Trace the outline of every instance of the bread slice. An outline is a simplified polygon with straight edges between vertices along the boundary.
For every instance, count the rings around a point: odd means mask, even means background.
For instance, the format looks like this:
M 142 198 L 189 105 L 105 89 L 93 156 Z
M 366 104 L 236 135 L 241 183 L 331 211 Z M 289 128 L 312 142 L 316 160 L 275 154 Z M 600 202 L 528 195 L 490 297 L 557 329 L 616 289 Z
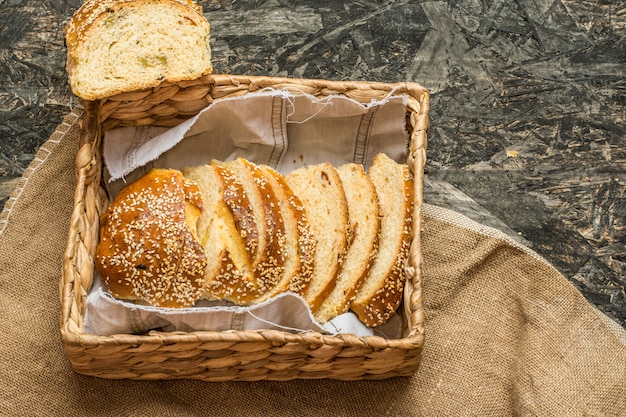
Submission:
M 344 257 L 347 244 L 348 224 L 348 211 L 344 189 L 339 175 L 334 167 L 329 163 L 324 163 L 297 169 L 288 174 L 285 179 L 287 183 L 293 191 L 300 199 L 306 211 L 313 236 L 317 242 L 310 285 L 303 295 L 314 314 L 335 286 L 337 273 Z
M 272 289 L 261 296 L 255 302 L 262 302 L 283 292 L 290 291 L 302 296 L 309 285 L 312 272 L 316 242 L 311 233 L 306 213 L 299 198 L 293 192 L 286 182 L 283 176 L 270 167 L 263 165 L 257 166 L 262 172 L 268 184 L 272 189 L 282 217 L 284 226 L 284 258 L 285 256 L 283 275 Z
M 379 245 L 377 255 L 363 285 L 357 294 L 351 308 L 359 317 L 362 322 L 371 327 L 383 324 L 392 316 L 398 307 L 402 298 L 405 279 L 404 267 L 407 260 L 411 236 L 411 226 L 413 206 L 413 179 L 407 165 L 397 163 L 384 154 L 377 154 L 374 159 L 368 173 L 375 187 L 379 202 L 381 218 Z
M 204 210 L 197 223 L 197 232 L 199 240 L 205 251 L 207 259 L 207 268 L 205 273 L 203 299 L 224 299 L 237 303 L 245 304 L 257 295 L 257 284 L 249 254 L 256 246 L 254 223 L 251 219 L 251 211 L 250 204 L 241 186 L 235 181 L 233 172 L 223 167 L 206 165 L 182 169 L 183 175 L 197 184 L 203 201 Z M 239 200 L 240 207 L 237 217 L 233 216 L 225 197 Z M 244 238 L 237 228 L 244 224 L 250 232 Z
M 201 7 L 190 0 L 87 0 L 75 13 L 65 29 L 68 52 L 66 68 L 72 90 L 78 96 L 86 100 L 94 100 L 125 92 L 154 87 L 165 81 L 191 80 L 212 72 L 211 53 L 209 42 L 210 25 L 203 15 Z
M 238 230 L 245 239 L 250 235 L 250 231 L 256 229 L 257 236 L 255 249 L 255 253 L 250 252 L 252 265 L 257 285 L 257 296 L 261 296 L 276 286 L 283 274 L 285 261 L 285 230 L 284 221 L 274 191 L 262 171 L 254 164 L 242 158 L 225 163 L 214 160 L 212 163 L 226 168 L 233 172 L 235 179 L 243 188 L 243 192 L 248 199 L 251 211 L 245 215 L 251 215 L 251 218 L 246 218 L 245 224 Z M 241 209 L 238 195 L 235 199 L 225 194 L 226 202 L 236 219 Z M 254 227 L 250 227 L 250 222 L 254 222 Z
M 233 170 L 244 186 L 250 198 L 259 234 L 259 246 L 257 255 L 253 261 L 254 272 L 258 285 L 258 292 L 259 298 L 252 301 L 256 303 L 266 299 L 265 294 L 274 290 L 278 284 L 284 280 L 285 265 L 288 252 L 285 220 L 279 199 L 276 194 L 277 191 L 272 185 L 264 169 L 242 158 L 222 164 Z M 297 239 L 293 248 L 297 250 Z
M 350 226 L 349 245 L 345 258 L 340 270 L 335 288 L 325 300 L 315 315 L 316 319 L 322 324 L 335 317 L 348 311 L 351 303 L 356 293 L 361 287 L 373 261 L 376 257 L 380 222 L 378 199 L 374 185 L 361 164 L 351 163 L 340 166 L 337 170 L 342 181 L 347 200 Z

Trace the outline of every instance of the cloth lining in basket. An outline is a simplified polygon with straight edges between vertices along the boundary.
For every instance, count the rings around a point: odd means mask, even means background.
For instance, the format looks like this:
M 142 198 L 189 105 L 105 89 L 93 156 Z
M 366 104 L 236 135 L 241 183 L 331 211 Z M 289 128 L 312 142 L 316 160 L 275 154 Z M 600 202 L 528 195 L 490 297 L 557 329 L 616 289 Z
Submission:
M 236 97 L 214 102 L 191 119 L 171 129 L 141 126 L 114 129 L 105 133 L 103 143 L 108 192 L 113 198 L 123 186 L 155 167 L 178 168 L 210 163 L 213 158 L 227 160 L 239 157 L 268 165 L 284 173 L 296 168 L 330 160 L 335 166 L 356 161 L 368 167 L 375 155 L 380 152 L 390 153 L 397 161 L 403 163 L 409 135 L 406 129 L 406 96 L 397 96 L 375 101 L 367 106 L 342 96 L 329 96 L 322 99 L 309 95 L 296 95 L 284 90 L 266 89 L 260 93 Z M 155 327 L 142 327 L 144 331 L 159 327 L 164 321 L 169 331 L 183 330 L 225 330 L 224 323 L 228 309 L 233 315 L 242 308 L 221 306 L 215 309 L 190 309 L 184 315 L 164 313 L 149 308 L 128 303 L 113 302 L 99 288 L 99 279 L 95 276 L 95 283 L 87 300 L 85 327 L 90 333 L 101 335 L 120 333 L 131 333 L 128 316 L 140 314 L 144 323 L 152 323 Z M 282 307 L 265 306 L 260 308 L 270 311 L 289 310 L 300 315 L 279 315 L 272 327 L 284 325 L 279 319 L 287 320 L 300 331 L 323 330 L 323 325 L 316 323 L 302 298 L 292 296 L 273 299 L 264 304 L 280 303 Z M 342 324 L 330 323 L 325 328 L 332 332 L 337 329 L 362 336 L 384 333 L 398 339 L 402 333 L 400 320 L 393 320 L 381 329 L 367 329 L 352 312 L 340 319 Z M 258 320 L 248 314 L 249 328 L 258 328 Z

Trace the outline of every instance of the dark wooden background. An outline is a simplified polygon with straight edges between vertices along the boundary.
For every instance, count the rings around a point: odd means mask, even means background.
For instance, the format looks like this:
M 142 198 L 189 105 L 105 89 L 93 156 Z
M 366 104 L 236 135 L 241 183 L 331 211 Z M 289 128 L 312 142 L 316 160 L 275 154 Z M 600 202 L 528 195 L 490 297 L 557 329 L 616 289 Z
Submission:
M 425 182 L 426 202 L 451 208 L 511 235 L 553 263 L 595 306 L 626 328 L 626 78 L 626 4 L 622 1 L 600 0 L 535 0 L 385 1 L 363 0 L 352 2 L 313 0 L 216 0 L 200 2 L 212 27 L 212 43 L 215 71 L 223 73 L 319 78 L 335 80 L 418 81 L 432 92 L 427 174 Z M 77 100 L 71 95 L 64 70 L 65 56 L 63 29 L 80 0 L 14 0 L 0 2 L 0 147 L 0 208 L 38 149 Z

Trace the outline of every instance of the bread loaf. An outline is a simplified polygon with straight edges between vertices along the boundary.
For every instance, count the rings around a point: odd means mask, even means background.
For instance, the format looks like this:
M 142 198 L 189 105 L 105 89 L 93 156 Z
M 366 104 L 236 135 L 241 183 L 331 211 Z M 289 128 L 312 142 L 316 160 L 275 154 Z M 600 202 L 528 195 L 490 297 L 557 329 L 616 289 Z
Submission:
M 324 300 L 334 288 L 336 281 L 336 276 L 344 257 L 347 244 L 348 228 L 348 211 L 344 189 L 339 175 L 334 167 L 329 163 L 325 163 L 297 169 L 288 174 L 285 179 L 287 183 L 293 191 L 300 199 L 306 211 L 313 236 L 317 243 L 315 252 L 311 282 L 304 296 L 314 315 Z
M 379 201 L 381 220 L 378 244 L 378 251 L 364 283 L 358 292 L 350 308 L 359 316 L 362 322 L 372 327 L 385 323 L 396 311 L 402 299 L 405 277 L 405 264 L 407 260 L 411 236 L 411 226 L 413 206 L 413 179 L 407 165 L 397 163 L 384 154 L 378 154 L 374 159 L 368 173 L 374 185 Z
M 209 40 L 210 25 L 203 15 L 200 6 L 190 0 L 87 0 L 74 14 L 65 29 L 67 52 L 66 68 L 73 93 L 86 100 L 94 100 L 125 92 L 154 87 L 165 81 L 191 80 L 212 72 L 211 55 Z
M 400 304 L 404 282 L 404 267 L 408 254 L 413 194 L 412 178 L 407 166 L 398 164 L 383 154 L 376 156 L 367 175 L 361 165 L 347 164 L 335 169 L 329 162 L 298 169 L 285 176 L 268 167 L 240 159 L 175 170 L 153 170 L 121 191 L 101 219 L 101 239 L 96 252 L 96 266 L 105 284 L 116 297 L 157 306 L 190 307 L 199 299 L 227 300 L 239 305 L 257 304 L 286 291 L 302 294 L 318 321 L 324 323 L 351 308 L 367 326 L 377 326 L 388 320 Z
M 335 288 L 325 299 L 315 316 L 319 322 L 324 323 L 333 318 L 348 311 L 356 292 L 360 289 L 363 282 L 377 253 L 377 243 L 379 232 L 379 211 L 378 198 L 372 181 L 366 174 L 362 165 L 353 163 L 343 165 L 337 169 L 345 191 L 348 208 L 348 216 L 350 228 L 348 239 L 349 244 L 344 261 L 337 276 Z

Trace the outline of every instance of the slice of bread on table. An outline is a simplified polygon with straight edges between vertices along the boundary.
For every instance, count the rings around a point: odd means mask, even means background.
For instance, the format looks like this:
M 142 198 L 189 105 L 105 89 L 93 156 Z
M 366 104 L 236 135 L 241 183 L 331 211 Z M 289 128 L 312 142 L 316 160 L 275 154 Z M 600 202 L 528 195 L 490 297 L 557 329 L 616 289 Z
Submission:
M 72 92 L 84 100 L 96 100 L 120 93 L 140 90 L 157 86 L 164 81 L 172 82 L 196 79 L 201 76 L 212 72 L 211 53 L 209 41 L 210 25 L 202 13 L 201 6 L 190 0 L 87 0 L 74 14 L 65 29 L 68 53 L 66 67 Z

